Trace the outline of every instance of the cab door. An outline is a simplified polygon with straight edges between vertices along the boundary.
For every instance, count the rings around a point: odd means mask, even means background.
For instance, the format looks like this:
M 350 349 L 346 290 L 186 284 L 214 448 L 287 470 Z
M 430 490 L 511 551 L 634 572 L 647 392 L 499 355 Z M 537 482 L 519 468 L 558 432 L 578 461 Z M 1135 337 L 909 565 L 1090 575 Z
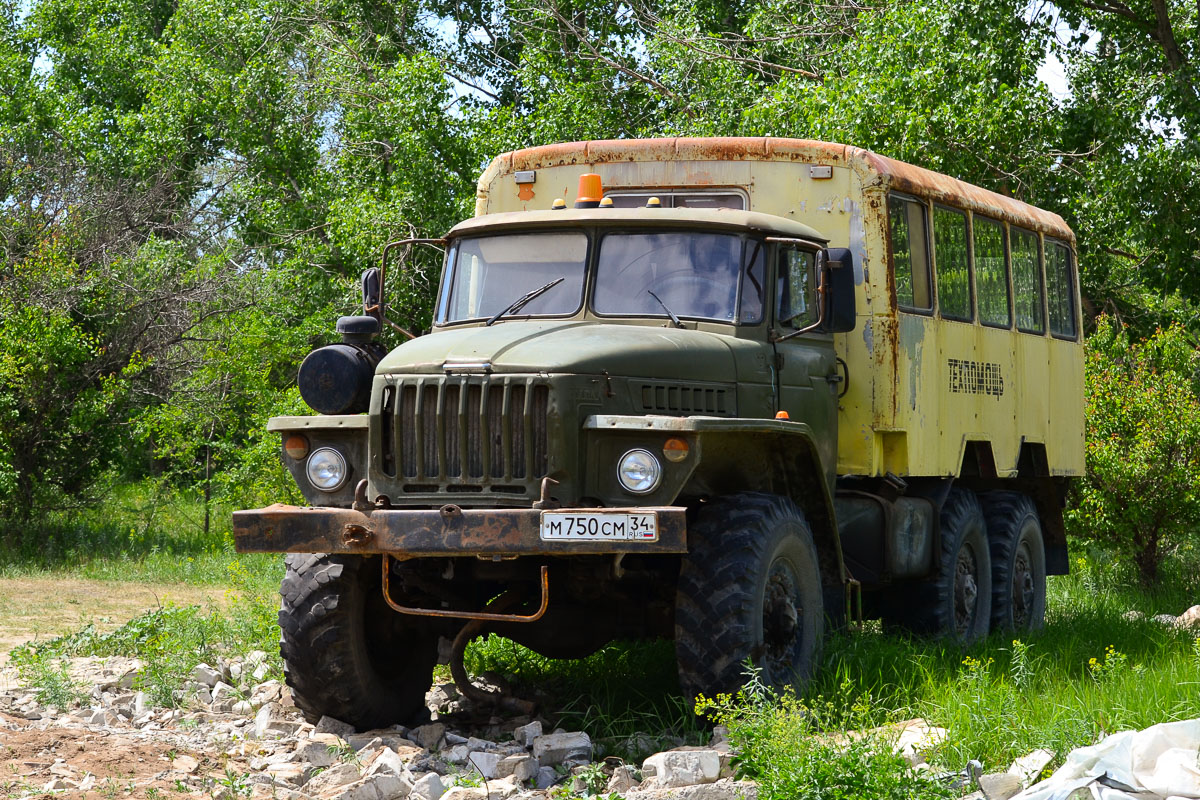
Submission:
M 837 408 L 838 376 L 832 334 L 818 332 L 796 333 L 818 321 L 817 274 L 817 249 L 798 243 L 777 243 L 774 255 L 774 292 L 772 338 L 774 342 L 776 373 L 776 410 L 786 412 L 790 421 L 803 422 L 810 427 L 824 466 L 828 485 L 833 486 L 837 460 Z

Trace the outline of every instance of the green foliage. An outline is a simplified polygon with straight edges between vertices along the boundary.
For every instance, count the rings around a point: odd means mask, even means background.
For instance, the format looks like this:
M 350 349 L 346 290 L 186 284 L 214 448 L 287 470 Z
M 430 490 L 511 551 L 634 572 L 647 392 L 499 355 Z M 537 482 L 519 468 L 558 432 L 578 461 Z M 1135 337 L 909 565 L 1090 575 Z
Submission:
M 735 695 L 697 699 L 697 712 L 728 728 L 730 741 L 739 754 L 733 759 L 738 776 L 759 782 L 759 796 L 771 800 L 800 797 L 845 798 L 871 798 L 898 800 L 954 797 L 954 792 L 927 773 L 914 771 L 895 747 L 899 729 L 871 728 L 871 696 L 852 696 L 852 685 L 845 683 L 833 700 L 819 697 L 804 702 L 789 692 L 778 696 L 762 685 L 755 673 L 748 684 Z M 855 735 L 841 735 L 841 731 L 855 731 Z
M 73 679 L 64 660 L 58 658 L 38 657 L 39 658 L 14 659 L 20 679 L 26 685 L 32 687 L 39 703 L 65 710 L 85 701 L 84 687 Z
M 1107 318 L 1101 318 L 1088 344 L 1085 368 L 1087 439 L 1087 475 L 1078 485 L 1076 500 L 1066 516 L 1070 531 L 1078 537 L 1096 541 L 1134 560 L 1143 586 L 1156 583 L 1161 562 L 1183 545 L 1195 542 L 1194 526 L 1200 519 L 1200 397 L 1196 394 L 1200 359 L 1189 336 L 1178 325 L 1160 331 L 1142 343 L 1131 343 L 1129 333 Z

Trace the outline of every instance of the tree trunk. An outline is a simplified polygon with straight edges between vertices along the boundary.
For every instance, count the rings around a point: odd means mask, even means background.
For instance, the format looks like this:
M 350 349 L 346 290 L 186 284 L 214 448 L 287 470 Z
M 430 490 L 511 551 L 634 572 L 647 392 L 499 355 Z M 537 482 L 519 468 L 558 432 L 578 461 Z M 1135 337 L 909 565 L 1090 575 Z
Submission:
M 1139 583 L 1145 588 L 1152 588 L 1158 583 L 1158 570 L 1160 557 L 1159 546 L 1160 538 L 1157 526 L 1149 532 L 1138 544 L 1138 548 L 1134 555 L 1135 563 L 1138 570 Z

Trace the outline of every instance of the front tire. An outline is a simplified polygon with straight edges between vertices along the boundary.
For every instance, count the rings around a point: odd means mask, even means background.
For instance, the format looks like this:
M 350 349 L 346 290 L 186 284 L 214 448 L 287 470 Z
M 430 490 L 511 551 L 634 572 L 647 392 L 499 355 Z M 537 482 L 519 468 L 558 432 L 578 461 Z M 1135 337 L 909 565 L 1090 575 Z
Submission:
M 1009 630 L 1019 633 L 1027 633 L 1041 628 L 1044 623 L 1046 603 L 1046 573 L 1045 550 L 1040 521 L 1035 505 L 1028 496 L 1014 492 L 993 492 L 981 496 L 988 533 L 992 566 L 993 584 L 991 624 L 993 630 Z
M 720 499 L 702 509 L 688 531 L 689 551 L 682 564 L 676 594 L 675 639 L 680 685 L 687 698 L 736 691 L 748 680 L 744 665 L 747 660 L 760 670 L 760 681 L 776 689 L 802 689 L 818 662 L 824 627 L 821 575 L 811 531 L 803 515 L 790 499 L 766 494 L 746 493 Z
M 432 671 L 437 659 L 437 635 L 389 608 L 382 597 L 380 557 L 321 554 L 289 554 L 286 558 L 286 573 L 281 586 L 282 601 L 279 617 L 285 676 L 296 704 L 311 723 L 327 715 L 364 730 L 393 724 L 425 721 L 424 698 L 432 683 Z

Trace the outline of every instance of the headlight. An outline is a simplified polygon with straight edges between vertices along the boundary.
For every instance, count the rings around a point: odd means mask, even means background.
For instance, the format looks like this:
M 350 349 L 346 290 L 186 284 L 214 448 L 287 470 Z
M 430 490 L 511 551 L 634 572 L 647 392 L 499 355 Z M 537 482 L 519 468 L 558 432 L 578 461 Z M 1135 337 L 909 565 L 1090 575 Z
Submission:
M 648 451 L 643 449 L 635 449 L 628 452 L 621 457 L 618 467 L 618 478 L 624 489 L 635 494 L 646 494 L 652 492 L 658 485 L 662 476 L 662 470 L 660 462 Z
M 325 491 L 334 491 L 343 485 L 347 479 L 348 471 L 345 458 L 336 450 L 329 448 L 320 448 L 312 453 L 307 462 L 306 470 L 309 481 L 318 489 Z

